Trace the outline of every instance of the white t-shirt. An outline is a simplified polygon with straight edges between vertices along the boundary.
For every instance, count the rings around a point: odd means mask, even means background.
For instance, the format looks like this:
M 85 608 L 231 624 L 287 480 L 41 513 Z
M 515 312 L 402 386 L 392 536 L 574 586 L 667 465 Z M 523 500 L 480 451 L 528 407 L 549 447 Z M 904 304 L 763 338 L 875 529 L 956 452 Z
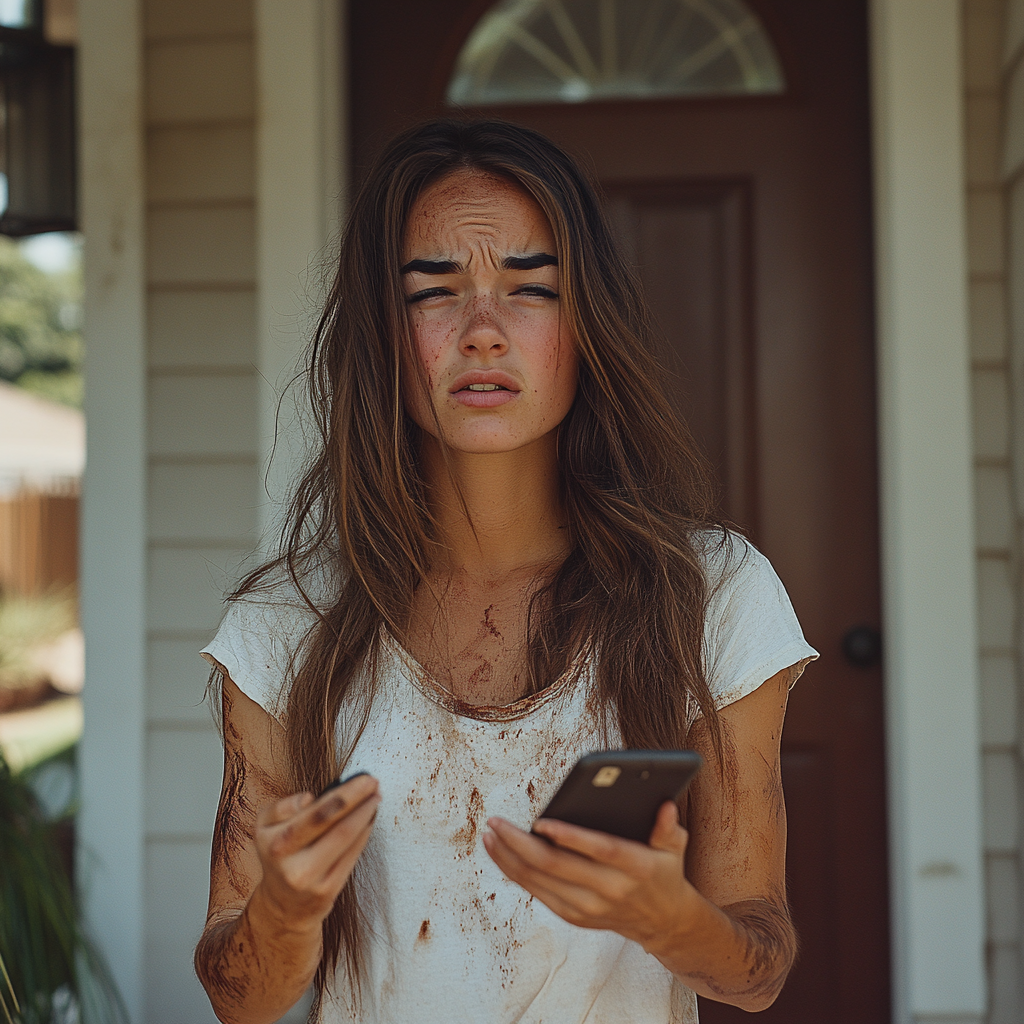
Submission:
M 487 817 L 500 816 L 527 830 L 577 759 L 588 751 L 618 746 L 619 736 L 604 734 L 592 700 L 594 670 L 589 660 L 545 690 L 503 708 L 469 709 L 439 685 L 388 635 L 382 632 L 379 688 L 368 724 L 345 771 L 366 770 L 379 779 L 382 800 L 366 858 L 377 896 L 368 947 L 368 975 L 358 1010 L 350 1005 L 348 982 L 341 970 L 323 1015 L 324 1022 L 476 1024 L 541 1024 L 696 1024 L 696 995 L 642 948 L 613 932 L 582 929 L 568 924 L 504 876 L 488 856 L 480 839 Z M 711 544 L 705 562 L 712 594 L 706 617 L 704 651 L 707 679 L 718 708 L 736 701 L 782 669 L 818 656 L 804 639 L 789 598 L 767 559 L 743 539 L 733 535 L 725 545 Z M 281 713 L 293 653 L 314 619 L 298 598 L 253 596 L 230 605 L 214 641 L 202 653 L 224 666 L 238 687 L 273 715 Z

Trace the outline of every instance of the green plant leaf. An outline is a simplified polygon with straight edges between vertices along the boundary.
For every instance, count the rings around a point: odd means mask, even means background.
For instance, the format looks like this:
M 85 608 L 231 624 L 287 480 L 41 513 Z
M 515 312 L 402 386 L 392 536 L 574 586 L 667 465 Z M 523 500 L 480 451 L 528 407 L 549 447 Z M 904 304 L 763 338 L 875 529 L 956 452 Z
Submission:
M 7 990 L 13 1003 L 15 1012 L 20 1014 L 20 1007 L 5 964 L 2 955 L 0 955 L 0 971 L 3 975 Z M 0 991 L 0 1005 L 2 1005 L 6 1019 L 9 1024 L 14 1024 L 4 995 Z
M 0 860 L 5 869 L 0 879 L 0 962 L 18 1017 L 13 1019 L 5 999 L 2 1004 L 8 1024 L 49 1024 L 55 1018 L 54 1000 L 69 996 L 77 1006 L 82 1024 L 128 1024 L 128 1014 L 108 968 L 99 952 L 84 931 L 74 896 L 55 844 L 52 824 L 46 821 L 26 777 L 12 773 L 0 753 Z

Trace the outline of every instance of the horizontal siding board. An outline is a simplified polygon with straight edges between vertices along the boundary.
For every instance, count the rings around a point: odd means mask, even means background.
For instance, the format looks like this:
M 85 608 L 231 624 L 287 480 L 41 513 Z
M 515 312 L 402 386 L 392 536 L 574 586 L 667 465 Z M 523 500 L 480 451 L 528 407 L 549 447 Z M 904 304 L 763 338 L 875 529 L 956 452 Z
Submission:
M 1024 169 L 1024 59 L 1017 61 L 1007 87 L 1003 139 L 1004 173 L 1008 178 Z
M 146 116 L 149 124 L 214 122 L 253 118 L 254 112 L 253 46 L 251 40 L 243 38 L 151 43 L 147 48 L 146 65 Z
M 146 1024 L 217 1024 L 217 1020 L 192 967 L 192 952 L 201 934 L 205 920 L 208 896 L 210 845 L 204 842 L 170 843 L 151 840 L 146 847 L 146 972 Z
M 148 836 L 161 835 L 208 836 L 212 834 L 222 777 L 223 759 L 220 739 L 211 722 L 208 727 L 187 729 L 152 726 L 148 732 L 146 809 Z
M 980 557 L 978 561 L 978 623 L 980 648 L 989 652 L 1010 650 L 1014 645 L 1014 630 L 1016 597 L 1012 567 L 1008 559 L 993 557 Z
M 1000 549 L 1008 551 L 1012 543 L 1014 520 L 1012 505 L 1010 472 L 1006 467 L 981 466 L 975 469 L 975 529 L 977 546 L 982 549 Z
M 210 667 L 199 655 L 201 643 L 185 640 L 151 639 L 148 644 L 147 715 L 150 721 L 193 723 L 208 723 L 212 721 L 210 709 L 204 698 Z
M 147 136 L 147 196 L 149 203 L 199 201 L 250 200 L 254 199 L 254 131 L 252 125 L 189 125 L 151 128 Z
M 1020 703 L 1017 687 L 1015 658 L 1010 654 L 997 654 L 980 657 L 982 743 L 987 746 L 1012 746 L 1017 741 Z
M 257 422 L 257 395 L 255 374 L 225 376 L 151 376 L 149 391 L 149 454 L 170 456 L 205 455 L 255 457 Z
M 983 756 L 983 777 L 985 849 L 990 852 L 1017 853 L 1019 843 L 1018 770 L 1016 759 L 1011 752 L 987 752 Z
M 1005 291 L 1002 281 L 972 281 L 969 287 L 971 351 L 972 359 L 984 362 L 996 362 L 1005 358 L 1007 347 L 1007 325 Z
M 147 40 L 190 38 L 206 35 L 230 35 L 251 33 L 253 29 L 253 0 L 183 0 L 146 0 L 144 7 L 144 32 Z
M 153 464 L 149 476 L 148 528 L 150 540 L 219 542 L 247 539 L 256 540 L 258 476 L 254 459 L 235 464 L 205 465 L 175 464 Z
M 172 291 L 151 293 L 148 302 L 149 365 L 154 368 L 196 367 L 251 364 L 256 361 L 256 298 L 254 290 L 246 289 L 229 291 Z
M 223 613 L 223 598 L 240 575 L 246 552 L 228 548 L 197 549 L 153 547 L 149 554 L 148 593 L 148 626 L 151 631 L 165 633 L 196 631 L 212 639 Z
M 150 210 L 148 217 L 147 279 L 152 284 L 237 284 L 252 285 L 255 278 L 255 235 L 254 210 L 250 204 L 235 206 L 188 208 L 161 208 Z

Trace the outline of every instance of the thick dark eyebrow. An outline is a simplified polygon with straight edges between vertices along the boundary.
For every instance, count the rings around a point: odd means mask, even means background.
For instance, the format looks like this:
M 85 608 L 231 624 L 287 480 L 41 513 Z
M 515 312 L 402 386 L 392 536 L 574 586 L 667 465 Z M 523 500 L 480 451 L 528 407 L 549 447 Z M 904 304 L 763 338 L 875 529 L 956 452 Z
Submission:
M 433 260 L 415 259 L 401 267 L 400 275 L 416 272 L 431 275 L 441 275 L 458 273 L 462 271 L 462 267 L 454 261 L 448 260 Z
M 502 267 L 507 270 L 526 271 L 538 269 L 545 266 L 558 265 L 558 260 L 555 256 L 545 253 L 538 253 L 530 255 L 517 257 L 513 255 L 502 259 Z
M 436 260 L 414 259 L 399 269 L 401 275 L 415 272 L 430 275 L 442 275 L 460 273 L 464 270 L 459 264 L 451 260 Z M 505 257 L 501 262 L 503 270 L 528 271 L 538 269 L 545 266 L 558 265 L 558 257 L 545 253 L 538 253 L 530 255 Z

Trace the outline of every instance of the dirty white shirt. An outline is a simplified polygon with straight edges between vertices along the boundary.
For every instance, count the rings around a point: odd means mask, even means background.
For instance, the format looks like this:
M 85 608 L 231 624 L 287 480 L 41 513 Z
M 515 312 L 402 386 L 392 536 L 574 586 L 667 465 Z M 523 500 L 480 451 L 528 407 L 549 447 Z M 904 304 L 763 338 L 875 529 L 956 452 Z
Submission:
M 613 932 L 582 929 L 566 923 L 501 873 L 480 842 L 486 819 L 496 814 L 527 830 L 581 754 L 618 745 L 618 735 L 603 735 L 592 701 L 593 665 L 586 662 L 544 691 L 503 708 L 470 709 L 442 688 L 389 635 L 381 634 L 380 685 L 369 722 L 345 771 L 366 770 L 379 779 L 382 801 L 366 859 L 372 867 L 378 898 L 360 1007 L 352 1007 L 345 973 L 340 971 L 322 1020 L 368 1024 L 514 1024 L 696 1024 L 696 995 L 637 944 Z M 708 549 L 707 572 L 713 592 L 706 618 L 704 652 L 708 682 L 719 708 L 738 700 L 782 669 L 818 656 L 805 640 L 783 585 L 764 556 L 735 535 L 724 547 Z M 252 597 L 230 605 L 214 641 L 202 652 L 225 667 L 238 688 L 274 715 L 281 715 L 291 655 L 314 620 L 297 599 Z

